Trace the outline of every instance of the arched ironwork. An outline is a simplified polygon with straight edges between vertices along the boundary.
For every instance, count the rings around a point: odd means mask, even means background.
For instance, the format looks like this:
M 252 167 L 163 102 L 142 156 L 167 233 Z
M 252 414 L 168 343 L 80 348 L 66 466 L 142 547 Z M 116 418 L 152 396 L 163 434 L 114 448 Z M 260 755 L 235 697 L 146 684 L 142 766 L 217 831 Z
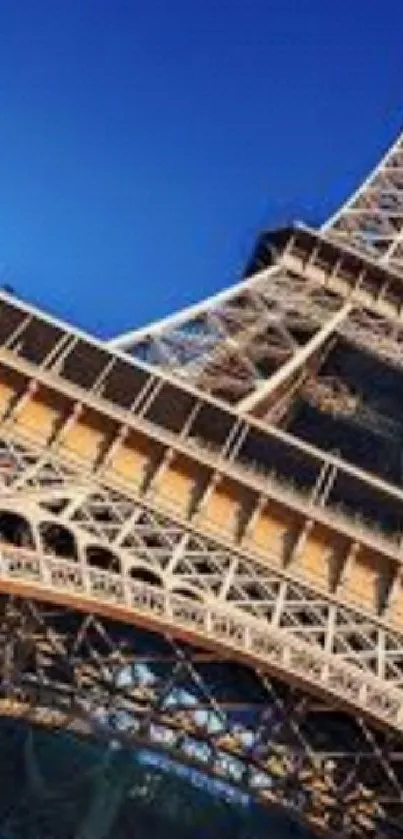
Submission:
M 50 728 L 59 727 L 96 738 L 103 737 L 130 747 L 144 747 L 179 760 L 185 766 L 196 768 L 263 803 L 286 809 L 294 818 L 329 836 L 340 830 L 345 835 L 397 838 L 402 820 L 403 740 L 329 703 L 321 702 L 297 687 L 220 654 L 207 654 L 201 647 L 184 644 L 163 633 L 148 633 L 132 625 L 24 599 L 1 597 L 1 640 L 8 650 L 7 679 L 3 668 L 0 686 L 0 710 L 3 715 L 18 716 Z M 35 658 L 20 656 L 25 645 L 31 649 L 34 642 Z
M 45 553 L 50 553 L 67 559 L 78 560 L 78 551 L 75 536 L 69 528 L 56 522 L 46 521 L 40 523 L 39 528 L 41 543 Z
M 32 527 L 28 519 L 19 513 L 9 510 L 0 510 L 0 542 L 13 545 L 17 547 L 34 548 L 34 539 Z
M 117 573 L 121 573 L 121 565 L 119 557 L 110 550 L 100 545 L 88 545 L 85 549 L 85 553 L 87 561 L 90 566 L 98 568 L 102 570 Z
M 144 566 L 134 565 L 129 568 L 129 575 L 131 579 L 146 583 L 148 585 L 159 587 L 163 586 L 163 582 L 160 575 L 159 575 L 152 570 Z
M 49 725 L 61 725 L 115 743 L 142 745 L 243 789 L 248 796 L 283 807 L 316 830 L 358 839 L 400 839 L 402 831 L 403 645 L 403 588 L 402 565 L 403 496 L 401 467 L 365 451 L 363 461 L 319 440 L 292 424 L 298 401 L 308 402 L 310 410 L 360 425 L 360 441 L 373 427 L 394 442 L 403 421 L 389 416 L 390 398 L 381 430 L 376 409 L 360 404 L 360 368 L 350 389 L 335 374 L 332 352 L 337 347 L 370 357 L 372 366 L 401 376 L 403 287 L 400 266 L 402 228 L 397 215 L 401 150 L 398 144 L 388 165 L 331 228 L 315 233 L 301 226 L 267 235 L 256 257 L 254 275 L 221 295 L 107 346 L 0 294 L 1 396 L 4 406 L 0 443 L 0 485 L 6 509 L 0 513 L 1 667 L 1 712 Z M 354 216 L 358 234 L 344 244 Z M 134 350 L 133 360 L 118 349 Z M 321 367 L 332 367 L 321 379 Z

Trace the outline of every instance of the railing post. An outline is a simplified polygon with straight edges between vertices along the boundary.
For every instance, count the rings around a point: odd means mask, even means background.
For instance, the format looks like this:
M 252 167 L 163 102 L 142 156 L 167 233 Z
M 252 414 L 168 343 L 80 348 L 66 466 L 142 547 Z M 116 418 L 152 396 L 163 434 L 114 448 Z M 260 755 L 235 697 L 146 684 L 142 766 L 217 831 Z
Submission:
M 122 573 L 122 580 L 123 598 L 126 605 L 126 606 L 130 607 L 131 605 L 131 591 L 130 589 L 128 577 L 126 573 Z
M 91 596 L 92 590 L 91 579 L 90 574 L 90 570 L 86 562 L 82 560 L 80 563 L 80 567 L 82 576 L 83 586 L 84 591 Z
M 49 566 L 48 559 L 42 552 L 38 552 L 37 556 L 39 564 L 40 574 L 41 579 L 47 587 L 52 587 L 52 583 L 51 572 Z

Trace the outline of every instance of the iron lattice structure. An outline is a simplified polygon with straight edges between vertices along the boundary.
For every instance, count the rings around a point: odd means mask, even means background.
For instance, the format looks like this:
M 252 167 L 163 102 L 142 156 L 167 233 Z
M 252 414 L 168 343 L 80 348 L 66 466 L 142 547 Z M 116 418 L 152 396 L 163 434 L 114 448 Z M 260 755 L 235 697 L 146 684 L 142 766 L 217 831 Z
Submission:
M 368 178 L 334 216 L 324 226 L 324 232 L 367 253 L 369 257 L 390 265 L 395 271 L 401 271 L 403 262 L 403 140 L 401 135 Z
M 106 345 L 4 294 L 0 295 L 0 507 L 1 675 L 1 713 L 164 752 L 244 790 L 255 799 L 286 809 L 320 834 L 397 839 L 403 835 L 403 475 L 402 278 L 399 272 L 400 224 L 389 206 L 388 246 L 367 237 L 368 216 L 384 220 L 387 193 L 399 201 L 399 143 L 362 190 L 321 233 L 300 226 L 261 235 L 244 281 L 204 303 Z

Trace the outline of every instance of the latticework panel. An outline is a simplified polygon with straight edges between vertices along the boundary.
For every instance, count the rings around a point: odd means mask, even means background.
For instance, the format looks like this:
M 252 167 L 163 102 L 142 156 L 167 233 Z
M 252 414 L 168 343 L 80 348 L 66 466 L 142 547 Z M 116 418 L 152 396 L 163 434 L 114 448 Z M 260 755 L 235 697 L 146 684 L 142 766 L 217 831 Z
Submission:
M 0 707 L 3 714 L 22 717 L 42 726 L 61 728 L 128 746 L 144 747 L 167 754 L 220 780 L 269 805 L 278 805 L 319 832 L 335 835 L 341 829 L 344 836 L 401 837 L 402 804 L 402 738 L 376 730 L 360 718 L 349 715 L 257 670 L 248 669 L 217 653 L 208 655 L 201 648 L 177 642 L 172 636 L 152 635 L 121 622 L 12 596 L 1 600 L 2 678 Z M 117 787 L 104 790 L 105 800 L 97 803 L 110 819 L 110 832 L 121 808 L 131 805 L 124 793 L 112 811 L 110 805 Z M 44 817 L 52 808 L 57 819 L 57 805 L 44 794 Z M 67 821 L 56 834 L 71 839 L 71 827 Z M 35 753 L 28 754 L 31 775 L 37 773 Z
M 390 265 L 393 269 L 401 271 L 403 266 L 403 140 L 401 135 L 370 175 L 352 196 L 322 228 L 325 234 L 362 251 L 371 258 Z
M 236 406 L 241 413 L 252 412 L 277 423 L 308 376 L 314 379 L 335 343 L 341 339 L 388 364 L 401 367 L 402 331 L 400 312 L 402 301 L 402 284 L 398 277 L 382 271 L 348 251 L 332 246 L 325 237 L 313 234 L 304 228 L 264 236 L 253 264 L 254 275 L 226 292 L 150 326 L 115 339 L 112 343 L 156 369 L 161 369 Z
M 403 492 L 340 460 L 239 412 L 107 349 L 104 345 L 5 298 L 0 307 L 1 504 L 0 509 L 1 558 L 0 585 L 4 594 L 50 604 L 49 609 L 96 615 L 105 622 L 146 629 L 220 661 L 224 659 L 266 680 L 275 677 L 283 686 L 355 724 L 363 725 L 396 791 L 385 790 L 377 775 L 371 787 L 366 775 L 353 775 L 351 797 L 360 822 L 340 815 L 340 805 L 322 797 L 320 819 L 307 793 L 290 802 L 283 790 L 277 796 L 270 772 L 264 787 L 266 799 L 289 807 L 307 821 L 328 831 L 342 824 L 345 834 L 399 836 L 400 774 L 385 744 L 400 744 L 403 728 L 402 601 L 401 549 L 403 528 Z M 338 274 L 325 293 L 344 308 L 348 276 Z M 353 512 L 364 497 L 373 518 L 369 523 L 356 518 Z M 42 673 L 42 688 L 51 695 L 52 665 Z M 250 770 L 243 757 L 236 783 L 244 784 Z M 322 790 L 324 778 L 307 774 L 302 777 Z M 7 653 L 4 682 L 15 682 Z M 335 790 L 347 776 L 345 767 L 331 782 Z M 261 796 L 255 776 L 249 791 Z M 287 763 L 284 778 L 294 777 Z M 206 770 L 217 774 L 215 760 Z M 388 526 L 375 533 L 375 522 Z M 258 777 L 265 768 L 258 762 Z
M 46 724 L 72 725 L 74 730 L 119 737 L 138 745 L 150 744 L 242 787 L 261 800 L 282 805 L 319 829 L 343 829 L 347 835 L 399 835 L 402 802 L 401 773 L 402 638 L 364 615 L 347 609 L 263 566 L 238 559 L 212 539 L 196 537 L 177 523 L 97 483 L 78 483 L 79 476 L 49 455 L 41 458 L 27 447 L 3 441 L 3 475 L 1 588 L 51 602 L 48 606 L 10 599 L 3 622 L 3 713 L 22 714 Z M 141 667 L 134 667 L 129 640 L 139 635 L 134 627 L 146 623 L 179 657 L 164 670 L 166 681 L 156 690 L 157 674 L 143 670 L 161 641 L 146 639 L 139 642 Z M 349 713 L 346 707 L 366 702 L 370 717 Z M 275 700 L 262 693 L 255 710 L 255 684 L 262 685 Z M 387 723 L 388 735 L 370 722 L 374 716 Z M 278 717 L 282 710 L 290 741 L 284 738 Z M 242 676 L 239 661 L 256 661 Z M 228 709 L 220 691 L 232 691 Z M 24 653 L 24 624 L 31 649 Z M 203 681 L 194 660 L 204 662 Z M 294 720 L 290 704 L 296 700 L 299 709 Z M 284 676 L 273 683 L 272 670 Z M 193 648 L 182 641 L 193 638 Z M 11 634 L 8 614 L 14 622 Z
M 101 599 L 119 614 L 120 607 L 152 625 L 170 626 L 172 631 L 204 641 L 208 646 L 220 644 L 247 658 L 289 673 L 292 680 L 305 681 L 312 690 L 330 694 L 399 731 L 403 728 L 403 671 L 402 634 L 364 610 L 350 608 L 282 569 L 233 552 L 221 542 L 160 513 L 155 506 L 138 502 L 98 481 L 80 483 L 80 476 L 46 455 L 33 471 L 39 455 L 23 446 L 3 441 L 3 459 L 15 469 L 15 478 L 9 470 L 0 516 L 0 532 L 9 545 L 4 546 L 1 569 L 6 588 L 13 582 L 35 587 L 41 595 L 49 584 L 55 596 L 69 596 L 76 605 L 91 598 Z

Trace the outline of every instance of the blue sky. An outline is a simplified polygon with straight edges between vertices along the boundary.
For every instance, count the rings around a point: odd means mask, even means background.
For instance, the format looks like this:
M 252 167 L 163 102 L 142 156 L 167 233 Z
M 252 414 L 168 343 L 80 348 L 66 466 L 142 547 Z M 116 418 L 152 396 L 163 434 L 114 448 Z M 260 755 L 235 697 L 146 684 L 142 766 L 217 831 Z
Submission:
M 149 0 L 0 0 L 0 265 L 3 281 L 13 284 L 20 295 L 100 335 L 110 335 L 151 320 L 203 297 L 237 280 L 259 229 L 299 218 L 318 225 L 353 188 L 403 126 L 403 0 Z

